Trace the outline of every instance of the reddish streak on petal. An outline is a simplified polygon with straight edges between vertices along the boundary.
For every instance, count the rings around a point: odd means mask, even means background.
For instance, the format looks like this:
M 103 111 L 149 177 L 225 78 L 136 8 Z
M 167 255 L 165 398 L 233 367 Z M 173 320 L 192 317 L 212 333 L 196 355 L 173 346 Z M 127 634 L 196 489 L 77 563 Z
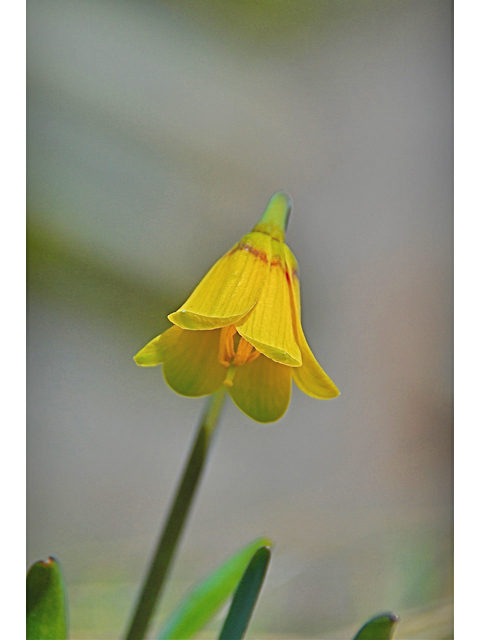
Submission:
M 244 250 L 250 252 L 253 256 L 259 258 L 262 262 L 269 263 L 265 252 L 257 250 L 252 245 L 245 243 L 239 243 L 239 245 L 232 249 L 229 255 L 233 254 L 234 252 Z
M 244 250 L 249 252 L 255 257 L 259 259 L 264 263 L 268 264 L 268 259 L 266 253 L 255 248 L 250 244 L 241 242 L 235 247 L 230 251 L 228 255 L 231 255 L 236 252 Z M 290 283 L 290 277 L 288 272 L 283 262 L 279 256 L 275 256 L 270 263 L 270 267 L 281 266 L 285 273 L 288 282 Z M 296 270 L 292 270 L 292 275 L 295 279 L 298 277 Z

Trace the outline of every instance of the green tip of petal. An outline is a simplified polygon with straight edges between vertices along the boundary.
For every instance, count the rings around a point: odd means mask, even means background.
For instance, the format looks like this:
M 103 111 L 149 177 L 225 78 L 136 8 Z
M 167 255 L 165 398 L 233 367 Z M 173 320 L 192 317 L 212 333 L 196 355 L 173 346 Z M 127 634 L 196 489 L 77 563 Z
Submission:
M 163 362 L 163 353 L 160 339 L 162 334 L 151 341 L 134 356 L 134 360 L 137 365 L 146 367 L 149 366 L 155 366 Z
M 292 207 L 292 200 L 288 194 L 281 192 L 277 192 L 272 196 L 266 209 L 258 224 L 254 228 L 255 231 L 262 231 L 269 234 L 277 240 L 284 241 L 285 232 Z

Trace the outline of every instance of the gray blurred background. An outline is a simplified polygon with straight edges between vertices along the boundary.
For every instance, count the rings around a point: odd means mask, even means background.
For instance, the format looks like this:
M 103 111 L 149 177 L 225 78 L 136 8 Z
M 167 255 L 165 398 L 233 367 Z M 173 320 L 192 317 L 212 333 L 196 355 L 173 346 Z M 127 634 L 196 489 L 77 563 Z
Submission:
M 138 369 L 131 358 L 146 342 L 169 326 L 165 315 L 178 307 L 210 266 L 257 222 L 273 192 L 287 190 L 295 203 L 286 239 L 300 263 L 304 326 L 311 348 L 343 394 L 335 401 L 316 401 L 294 387 L 289 411 L 281 421 L 265 427 L 250 420 L 229 403 L 176 564 L 161 619 L 188 586 L 249 540 L 265 533 L 276 541 L 271 567 L 248 636 L 254 638 L 344 638 L 348 628 L 387 608 L 403 616 L 397 638 L 451 638 L 452 550 L 452 2 L 444 0 L 150 1 L 100 2 L 37 0 L 27 2 L 28 88 L 28 564 L 52 554 L 61 560 L 68 585 L 73 639 L 117 638 L 126 625 L 131 605 L 188 450 L 204 401 L 178 397 L 164 384 L 161 369 Z M 215 624 L 203 634 L 211 638 Z

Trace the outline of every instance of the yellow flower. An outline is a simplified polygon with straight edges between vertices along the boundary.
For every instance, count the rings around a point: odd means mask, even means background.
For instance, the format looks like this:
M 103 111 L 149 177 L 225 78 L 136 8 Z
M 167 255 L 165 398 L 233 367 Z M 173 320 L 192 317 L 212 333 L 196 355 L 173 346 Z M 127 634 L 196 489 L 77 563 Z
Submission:
M 260 422 L 271 422 L 279 419 L 286 411 L 290 398 L 292 376 L 300 390 L 315 398 L 328 399 L 340 395 L 337 387 L 318 364 L 306 341 L 301 324 L 298 266 L 295 257 L 284 241 L 284 232 L 291 207 L 290 197 L 283 193 L 275 193 L 259 223 L 213 266 L 180 309 L 167 317 L 175 325 L 147 344 L 134 358 L 139 366 L 163 365 L 164 377 L 171 388 L 181 395 L 195 397 L 212 394 L 224 385 L 237 406 L 250 417 Z

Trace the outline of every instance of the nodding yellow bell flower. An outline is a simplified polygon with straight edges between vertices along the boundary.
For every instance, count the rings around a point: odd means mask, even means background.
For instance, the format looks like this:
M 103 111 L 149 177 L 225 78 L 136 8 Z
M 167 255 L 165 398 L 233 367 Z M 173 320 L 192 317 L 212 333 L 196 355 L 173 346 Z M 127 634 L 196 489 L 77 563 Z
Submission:
M 300 297 L 297 260 L 284 241 L 286 224 L 291 210 L 291 199 L 287 194 L 279 192 L 272 197 L 259 223 L 213 266 L 180 309 L 168 316 L 173 326 L 147 344 L 134 358 L 139 366 L 154 366 L 162 363 L 165 380 L 172 389 L 182 395 L 195 397 L 212 394 L 224 384 L 237 407 L 258 422 L 272 422 L 283 416 L 289 404 L 292 376 L 300 390 L 315 398 L 327 399 L 339 396 L 339 391 L 317 362 L 307 343 L 301 324 Z

